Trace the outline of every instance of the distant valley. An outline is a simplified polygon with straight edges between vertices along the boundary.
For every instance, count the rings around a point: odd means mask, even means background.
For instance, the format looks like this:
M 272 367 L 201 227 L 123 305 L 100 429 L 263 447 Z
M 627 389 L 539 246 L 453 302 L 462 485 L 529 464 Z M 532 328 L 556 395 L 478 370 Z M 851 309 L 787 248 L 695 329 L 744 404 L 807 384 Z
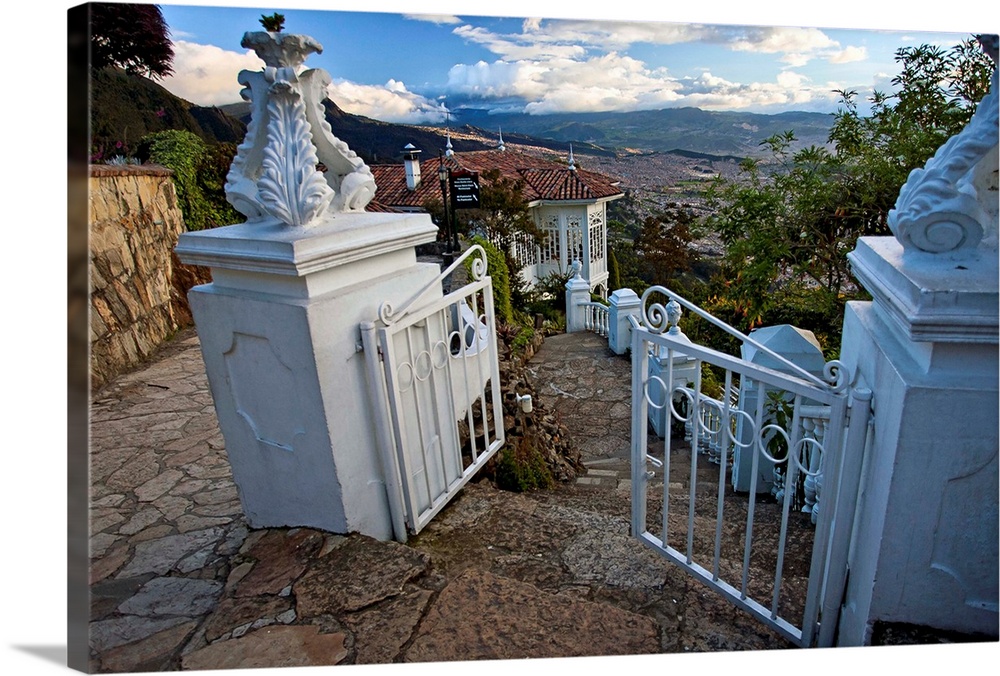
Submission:
M 713 112 L 690 107 L 649 111 L 536 115 L 520 114 L 490 114 L 485 110 L 464 109 L 455 113 L 454 122 L 489 130 L 502 129 L 505 137 L 512 132 L 552 141 L 621 152 L 682 150 L 719 156 L 761 156 L 765 154 L 759 143 L 770 136 L 792 130 L 796 138 L 795 148 L 813 145 L 826 146 L 833 116 L 828 114 L 803 112 L 789 112 L 772 115 L 738 112 Z

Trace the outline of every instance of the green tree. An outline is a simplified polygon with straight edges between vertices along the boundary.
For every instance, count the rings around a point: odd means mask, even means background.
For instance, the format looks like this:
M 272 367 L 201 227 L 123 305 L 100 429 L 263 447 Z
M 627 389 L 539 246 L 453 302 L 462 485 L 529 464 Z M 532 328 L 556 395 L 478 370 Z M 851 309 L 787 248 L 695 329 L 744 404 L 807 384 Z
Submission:
M 631 288 L 640 294 L 649 283 L 642 277 L 643 262 L 636 251 L 635 242 L 644 221 L 634 195 L 630 191 L 626 191 L 625 197 L 609 203 L 607 207 L 608 228 L 607 232 L 609 256 L 609 274 L 611 262 L 610 257 L 613 252 L 618 273 L 617 288 Z M 609 285 L 616 280 L 609 279 Z M 608 290 L 616 290 L 613 285 Z
M 486 254 L 487 273 L 491 279 L 494 311 L 498 325 L 509 325 L 514 323 L 514 313 L 512 308 L 509 270 L 503 253 L 487 239 L 475 235 L 471 240 L 472 244 L 482 246 Z M 465 261 L 466 268 L 471 270 L 472 259 L 471 257 Z
M 721 272 L 708 294 L 721 314 L 728 313 L 737 327 L 749 329 L 781 314 L 785 320 L 796 324 L 795 317 L 787 317 L 787 308 L 821 308 L 824 316 L 811 318 L 838 331 L 845 300 L 862 292 L 853 283 L 846 257 L 861 235 L 888 234 L 886 219 L 910 171 L 923 165 L 944 141 L 963 127 L 988 89 L 993 63 L 971 40 L 948 50 L 927 46 L 899 49 L 895 55 L 902 71 L 892 82 L 899 90 L 892 94 L 875 91 L 871 98 L 871 115 L 861 116 L 855 91 L 841 91 L 842 107 L 835 116 L 829 139 L 834 149 L 810 147 L 793 153 L 790 149 L 795 137 L 791 131 L 765 140 L 772 155 L 769 162 L 743 161 L 738 181 L 715 183 L 708 192 L 709 203 L 715 210 L 708 223 L 720 236 L 727 249 Z
M 608 246 L 608 269 L 609 275 L 608 284 L 608 288 L 610 292 L 623 288 L 621 280 L 621 271 L 614 248 Z
M 90 4 L 91 54 L 91 64 L 93 68 L 120 67 L 128 73 L 156 79 L 170 75 L 173 71 L 172 65 L 174 54 L 168 28 L 158 5 L 103 3 Z
M 640 260 L 640 272 L 647 285 L 663 285 L 668 286 L 682 273 L 690 270 L 693 258 L 689 246 L 692 240 L 691 225 L 695 218 L 689 210 L 674 206 L 644 220 L 634 242 L 634 249 Z
M 972 116 L 978 103 L 987 93 L 994 64 L 973 39 L 949 49 L 926 45 L 898 49 L 895 55 L 902 71 L 890 81 L 897 91 L 891 94 L 875 90 L 870 98 L 871 114 L 863 117 L 858 110 L 857 91 L 839 91 L 842 105 L 835 118 L 830 134 L 830 142 L 835 144 L 837 158 L 849 168 L 850 199 L 843 207 L 864 221 L 864 234 L 883 234 L 887 232 L 886 218 L 910 172 L 922 166 L 947 139 L 960 131 Z

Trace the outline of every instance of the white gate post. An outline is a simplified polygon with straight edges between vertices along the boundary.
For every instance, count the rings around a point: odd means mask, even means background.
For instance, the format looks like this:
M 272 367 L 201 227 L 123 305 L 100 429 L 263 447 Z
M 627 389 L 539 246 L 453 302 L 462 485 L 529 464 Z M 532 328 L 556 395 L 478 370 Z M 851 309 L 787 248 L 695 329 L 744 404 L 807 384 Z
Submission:
M 994 71 L 992 90 L 965 129 L 942 147 L 923 169 L 912 172 L 888 220 L 895 237 L 862 237 L 849 258 L 858 281 L 871 293 L 874 301 L 850 303 L 845 314 L 841 360 L 873 392 L 874 440 L 867 452 L 845 602 L 839 625 L 838 645 L 867 645 L 878 623 L 902 622 L 937 629 L 997 636 L 998 622 L 998 358 L 997 146 L 997 77 Z
M 427 214 L 382 214 L 363 211 L 376 189 L 368 166 L 331 133 L 320 106 L 330 77 L 321 70 L 296 71 L 308 54 L 322 48 L 307 36 L 259 32 L 244 35 L 242 46 L 255 49 L 268 68 L 239 74 L 253 114 L 245 141 L 239 148 L 227 180 L 227 198 L 247 219 L 246 223 L 181 235 L 176 251 L 183 262 L 211 267 L 213 283 L 192 289 L 189 296 L 219 422 L 244 512 L 251 527 L 309 526 L 342 533 L 359 532 L 382 540 L 393 537 L 393 522 L 382 468 L 359 324 L 375 319 L 381 303 L 399 304 L 438 276 L 438 265 L 417 263 L 414 246 L 434 240 L 437 230 Z M 385 468 L 391 482 L 395 471 Z
M 615 354 L 622 355 L 631 347 L 631 328 L 629 320 L 629 316 L 640 317 L 641 313 L 639 296 L 632 290 L 627 288 L 623 288 L 613 291 L 609 299 L 609 327 L 608 331 L 609 347 Z
M 573 261 L 575 273 L 569 280 L 566 285 L 566 332 L 569 333 L 586 331 L 586 310 L 578 304 L 590 301 L 590 285 L 588 281 L 582 278 L 582 266 L 580 261 Z

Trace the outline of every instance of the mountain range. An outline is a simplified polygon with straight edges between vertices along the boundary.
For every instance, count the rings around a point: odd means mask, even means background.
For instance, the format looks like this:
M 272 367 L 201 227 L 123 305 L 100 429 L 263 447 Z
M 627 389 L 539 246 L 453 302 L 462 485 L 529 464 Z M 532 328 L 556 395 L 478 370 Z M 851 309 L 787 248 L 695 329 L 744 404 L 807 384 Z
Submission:
M 760 143 L 770 136 L 792 130 L 796 138 L 795 148 L 812 145 L 826 145 L 833 118 L 828 114 L 805 112 L 788 112 L 777 114 L 762 114 L 739 112 L 713 112 L 690 107 L 654 110 L 629 112 L 566 113 L 541 115 L 517 114 L 493 114 L 484 110 L 464 109 L 456 112 L 455 120 L 464 124 L 484 129 L 502 129 L 505 136 L 510 132 L 574 144 L 574 148 L 587 144 L 619 151 L 663 152 L 685 151 L 716 155 L 751 156 L 761 154 Z
M 369 164 L 398 162 L 404 146 L 411 143 L 429 156 L 443 151 L 445 133 L 450 133 L 455 151 L 480 150 L 496 146 L 500 131 L 506 143 L 549 149 L 564 154 L 572 144 L 575 153 L 612 157 L 623 154 L 670 152 L 736 159 L 763 154 L 759 143 L 769 136 L 792 129 L 796 138 L 795 147 L 826 144 L 833 117 L 823 113 L 793 112 L 771 115 L 735 112 L 711 112 L 693 108 L 683 108 L 617 113 L 568 113 L 544 115 L 491 114 L 484 110 L 461 109 L 447 127 L 392 124 L 345 112 L 329 99 L 325 100 L 326 118 L 336 136 L 344 141 Z M 143 135 L 165 129 L 189 130 L 209 142 L 240 143 L 249 120 L 249 106 L 246 102 L 217 107 L 200 107 L 177 97 L 153 81 L 106 68 L 91 74 L 91 146 L 108 154 L 116 148 L 134 148 Z

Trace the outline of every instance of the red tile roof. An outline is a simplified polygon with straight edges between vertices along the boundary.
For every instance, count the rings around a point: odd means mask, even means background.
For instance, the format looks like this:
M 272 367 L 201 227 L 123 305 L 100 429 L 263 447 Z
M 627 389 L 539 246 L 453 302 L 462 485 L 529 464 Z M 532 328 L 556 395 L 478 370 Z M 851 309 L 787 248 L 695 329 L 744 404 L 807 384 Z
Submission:
M 444 158 L 445 165 L 452 170 L 462 169 L 484 173 L 496 168 L 504 176 L 524 182 L 523 192 L 527 202 L 550 201 L 594 200 L 622 196 L 623 192 L 614 180 L 601 174 L 580 169 L 570 170 L 566 164 L 510 150 L 489 150 L 457 153 L 451 158 Z M 442 158 L 434 157 L 420 162 L 421 182 L 414 191 L 407 189 L 403 161 L 390 165 L 371 165 L 377 187 L 376 198 L 381 204 L 396 207 L 422 208 L 427 202 L 442 199 L 440 182 L 437 174 Z

